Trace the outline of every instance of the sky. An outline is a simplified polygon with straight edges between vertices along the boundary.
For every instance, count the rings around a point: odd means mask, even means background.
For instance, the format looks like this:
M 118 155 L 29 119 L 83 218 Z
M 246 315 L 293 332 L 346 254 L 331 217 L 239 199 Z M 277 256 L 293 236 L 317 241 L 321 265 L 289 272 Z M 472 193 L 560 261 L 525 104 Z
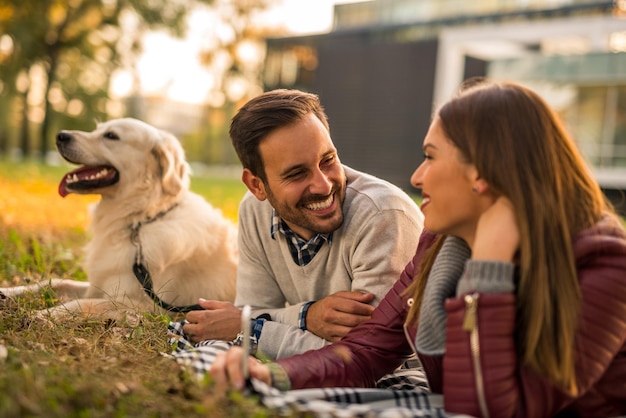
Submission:
M 334 4 L 349 2 L 349 0 L 337 1 L 339 0 L 283 0 L 283 4 L 276 12 L 276 19 L 285 24 L 287 28 L 297 34 L 307 33 L 324 32 L 330 30 L 332 24 Z
M 213 80 L 211 74 L 198 64 L 198 52 L 208 37 L 202 35 L 215 27 L 210 24 L 210 17 L 200 14 L 190 17 L 187 38 L 183 40 L 174 39 L 163 33 L 152 33 L 144 39 L 144 52 L 138 62 L 143 94 L 152 95 L 164 94 L 173 100 L 191 103 L 204 103 L 207 99 L 207 93 Z M 282 0 L 282 4 L 268 15 L 269 22 L 284 26 L 294 35 L 327 32 L 332 28 L 334 5 L 339 3 L 354 2 L 363 0 Z M 121 71 L 115 75 L 112 88 L 114 95 L 121 97 L 127 95 L 132 85 L 132 78 L 129 73 Z

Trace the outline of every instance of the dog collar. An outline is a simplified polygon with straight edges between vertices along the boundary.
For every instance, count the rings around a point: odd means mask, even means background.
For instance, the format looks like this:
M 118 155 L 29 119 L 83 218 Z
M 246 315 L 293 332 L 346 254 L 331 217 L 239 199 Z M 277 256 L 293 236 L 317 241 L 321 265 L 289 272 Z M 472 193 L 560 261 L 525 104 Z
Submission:
M 143 258 L 141 242 L 139 234 L 141 226 L 151 223 L 163 217 L 178 205 L 178 202 L 167 209 L 158 213 L 152 217 L 149 217 L 145 220 L 129 226 L 131 233 L 130 239 L 133 245 L 137 248 L 133 270 L 135 276 L 140 283 L 145 292 L 157 305 L 166 310 L 181 313 L 185 313 L 194 310 L 202 310 L 203 308 L 198 304 L 182 306 L 174 306 L 162 300 L 154 291 L 151 276 L 144 262 Z

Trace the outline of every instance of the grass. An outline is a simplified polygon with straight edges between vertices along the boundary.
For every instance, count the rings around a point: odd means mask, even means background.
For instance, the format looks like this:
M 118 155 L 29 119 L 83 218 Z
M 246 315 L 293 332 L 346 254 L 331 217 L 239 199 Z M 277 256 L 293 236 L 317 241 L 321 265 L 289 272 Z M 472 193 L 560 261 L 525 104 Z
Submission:
M 125 417 L 271 417 L 273 413 L 260 406 L 255 399 L 245 399 L 238 394 L 225 398 L 216 398 L 210 379 L 199 382 L 164 354 L 171 352 L 166 336 L 168 317 L 145 315 L 138 325 L 76 318 L 50 326 L 36 319 L 34 312 L 57 302 L 54 293 L 50 290 L 38 295 L 31 295 L 0 307 L 0 417 L 45 417 L 50 418 Z M 57 184 L 68 167 L 46 167 L 35 164 L 17 164 L 0 161 L 0 286 L 4 287 L 29 281 L 56 277 L 85 280 L 85 274 L 81 267 L 82 255 L 81 248 L 87 241 L 88 208 L 98 197 L 71 195 L 61 199 L 56 190 Z M 192 189 L 220 208 L 227 217 L 236 220 L 238 203 L 246 189 L 237 178 L 222 177 L 193 177 Z
M 56 303 L 55 292 L 48 290 L 41 294 L 28 296 L 0 306 L 0 417 L 187 417 L 261 417 L 273 415 L 253 398 L 245 399 L 237 394 L 224 398 L 216 397 L 210 379 L 198 381 L 164 354 L 172 352 L 165 336 L 169 317 L 144 315 L 138 325 L 76 318 L 51 325 L 37 319 L 33 312 Z M 63 199 L 56 193 L 57 184 L 68 167 L 45 167 L 35 164 L 17 164 L 0 161 L 0 287 L 54 277 L 85 280 L 85 274 L 81 267 L 82 247 L 87 241 L 88 206 L 98 201 L 96 197 L 71 195 Z M 238 203 L 246 188 L 235 178 L 192 178 L 192 189 L 206 197 L 228 217 L 236 220 Z

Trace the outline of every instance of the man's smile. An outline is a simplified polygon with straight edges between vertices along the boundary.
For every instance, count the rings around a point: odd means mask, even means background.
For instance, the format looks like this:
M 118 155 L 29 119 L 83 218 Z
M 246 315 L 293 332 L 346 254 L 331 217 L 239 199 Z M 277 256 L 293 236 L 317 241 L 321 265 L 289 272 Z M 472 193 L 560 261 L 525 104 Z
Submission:
M 303 206 L 307 209 L 317 211 L 327 209 L 333 204 L 334 198 L 334 194 L 333 192 L 327 199 L 323 201 L 319 201 L 306 204 Z

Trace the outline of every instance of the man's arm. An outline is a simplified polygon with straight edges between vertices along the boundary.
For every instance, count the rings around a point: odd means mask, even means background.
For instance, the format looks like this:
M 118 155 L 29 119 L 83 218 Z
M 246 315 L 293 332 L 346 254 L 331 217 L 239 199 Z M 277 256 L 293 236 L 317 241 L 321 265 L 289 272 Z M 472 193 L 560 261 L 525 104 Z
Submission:
M 246 304 L 251 306 L 253 318 L 263 313 L 271 313 L 274 309 L 281 310 L 285 308 L 286 301 L 277 283 L 264 251 L 260 234 L 269 234 L 269 223 L 270 216 L 267 211 L 252 210 L 257 198 L 248 193 L 244 197 L 239 209 L 239 229 L 238 238 L 239 256 L 236 299 L 234 304 L 227 302 L 199 300 L 202 310 L 189 312 L 186 316 L 188 324 L 183 327 L 183 331 L 191 342 L 210 340 L 232 341 L 241 330 L 241 307 Z M 290 307 L 297 311 L 298 307 Z M 261 225 L 259 232 L 257 225 Z
M 332 294 L 311 304 L 304 319 L 307 330 L 329 341 L 333 342 L 337 341 L 347 334 L 352 328 L 370 318 L 374 308 L 371 304 L 374 298 L 373 293 L 353 292 L 344 291 Z
M 320 348 L 335 341 L 339 340 L 341 336 L 346 334 L 352 327 L 370 317 L 374 307 L 366 302 L 373 300 L 373 295 L 359 292 L 342 291 L 330 295 L 311 305 L 319 305 L 323 311 L 327 306 L 327 317 L 323 314 L 319 315 L 322 321 L 314 325 L 328 331 L 332 337 L 327 339 L 319 336 L 310 331 L 310 308 L 306 325 L 309 330 L 304 330 L 300 327 L 275 321 L 266 321 L 263 326 L 257 352 L 259 358 L 266 357 L 272 359 L 282 358 L 302 353 L 308 350 Z M 353 306 L 355 311 L 362 312 L 358 315 L 346 314 L 340 310 L 347 310 L 346 305 Z M 335 325 L 336 322 L 343 322 L 351 325 Z M 299 304 L 301 309 L 304 304 Z
M 373 305 L 377 305 L 398 278 L 403 269 L 415 252 L 421 231 L 421 225 L 417 225 L 405 212 L 398 210 L 381 211 L 365 221 L 348 236 L 341 237 L 344 246 L 345 258 L 350 264 L 346 267 L 352 270 L 351 292 L 373 293 Z M 271 358 L 278 358 L 327 345 L 328 341 L 314 334 L 308 325 L 305 332 L 299 329 L 291 311 L 290 320 L 291 329 L 287 332 L 285 328 L 276 326 L 267 327 L 267 322 L 263 328 L 257 349 Z M 323 307 L 332 297 L 328 297 L 310 304 L 305 322 L 322 334 L 324 327 L 331 329 L 337 325 L 328 321 L 331 317 Z M 283 309 L 275 309 L 272 314 L 272 318 L 284 314 Z M 304 304 L 287 308 L 300 313 Z M 345 305 L 345 301 L 335 300 L 336 306 Z M 333 245 L 341 244 L 333 240 Z

